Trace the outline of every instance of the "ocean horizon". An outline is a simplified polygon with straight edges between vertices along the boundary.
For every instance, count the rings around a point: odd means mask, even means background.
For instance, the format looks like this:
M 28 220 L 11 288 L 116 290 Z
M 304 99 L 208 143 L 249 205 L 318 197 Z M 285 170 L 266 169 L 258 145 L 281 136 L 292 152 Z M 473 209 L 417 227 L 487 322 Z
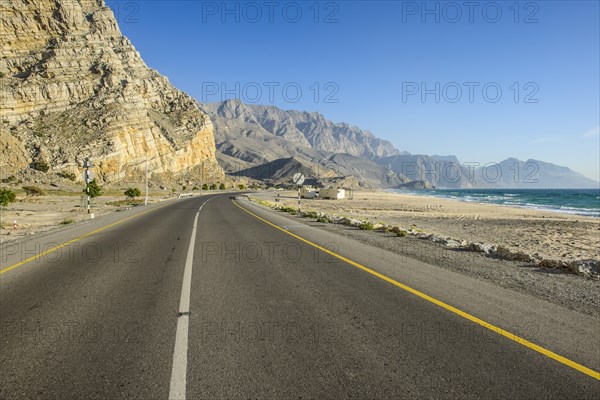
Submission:
M 468 188 L 470 189 L 442 189 L 420 190 L 390 189 L 389 192 L 450 199 L 466 202 L 486 204 L 494 204 L 574 215 L 588 216 L 600 218 L 600 188 L 596 189 L 487 189 Z

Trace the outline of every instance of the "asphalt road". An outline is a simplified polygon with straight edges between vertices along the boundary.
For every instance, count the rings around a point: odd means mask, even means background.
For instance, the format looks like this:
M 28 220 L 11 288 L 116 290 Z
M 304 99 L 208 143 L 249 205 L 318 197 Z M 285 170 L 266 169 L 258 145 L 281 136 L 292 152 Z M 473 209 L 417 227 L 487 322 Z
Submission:
M 599 371 L 598 318 L 586 317 L 476 281 L 386 253 L 346 239 L 339 239 L 243 201 L 236 202 L 256 215 L 248 214 L 223 194 L 177 200 L 107 228 L 8 271 L 18 255 L 2 256 L 0 283 L 0 399 L 146 399 L 352 398 L 363 399 L 400 398 L 469 398 L 594 399 L 600 391 L 600 380 L 521 343 L 496 333 L 382 278 L 390 277 L 502 328 L 535 325 L 535 329 L 520 329 L 519 335 L 564 357 L 570 362 Z M 384 275 L 379 277 L 260 220 L 257 216 Z M 77 234 L 93 229 L 79 226 Z

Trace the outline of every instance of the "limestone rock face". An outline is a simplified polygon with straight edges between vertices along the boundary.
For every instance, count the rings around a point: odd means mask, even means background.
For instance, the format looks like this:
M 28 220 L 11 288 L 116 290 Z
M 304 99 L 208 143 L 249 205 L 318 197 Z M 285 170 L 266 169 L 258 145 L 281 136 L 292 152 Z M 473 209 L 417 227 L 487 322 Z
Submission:
M 112 12 L 101 0 L 0 0 L 0 36 L 1 40 L 0 79 L 0 169 L 1 173 L 17 172 L 27 167 L 32 161 L 45 160 L 54 171 L 75 171 L 87 156 L 96 163 L 96 174 L 102 181 L 118 181 L 144 169 L 147 150 L 150 172 L 174 174 L 200 170 L 205 180 L 222 178 L 223 173 L 216 161 L 213 124 L 189 96 L 173 87 L 166 78 L 148 67 L 128 39 L 122 35 Z

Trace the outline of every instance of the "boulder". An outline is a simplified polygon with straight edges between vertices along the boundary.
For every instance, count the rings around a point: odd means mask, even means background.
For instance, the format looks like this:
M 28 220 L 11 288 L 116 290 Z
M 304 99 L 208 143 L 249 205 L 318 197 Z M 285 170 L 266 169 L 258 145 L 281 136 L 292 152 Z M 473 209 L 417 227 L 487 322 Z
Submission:
M 355 227 L 358 227 L 362 225 L 363 223 L 363 221 L 356 219 L 351 218 L 350 217 L 349 222 L 347 225 Z
M 587 276 L 596 278 L 600 278 L 600 260 L 588 259 L 590 260 L 580 260 L 571 262 L 567 267 L 568 270 L 574 273 Z
M 395 233 L 396 235 L 401 237 L 405 237 L 409 235 L 409 232 L 406 230 L 398 226 L 394 226 L 390 228 L 390 231 Z
M 427 237 L 427 240 L 429 240 L 435 243 L 440 243 L 445 244 L 446 242 L 446 240 L 440 237 L 436 236 L 432 234 Z
M 447 239 L 444 244 L 447 248 L 451 248 L 453 249 L 462 247 L 461 243 L 455 240 L 451 239 Z
M 322 217 L 327 218 L 331 223 L 340 224 L 345 224 L 342 222 L 344 219 L 345 218 L 338 216 L 334 215 L 330 216 L 326 214 L 323 214 Z
M 379 230 L 377 231 L 384 230 L 387 228 L 387 225 L 384 224 L 379 222 L 376 222 L 373 226 L 373 230 Z
M 469 246 L 469 250 L 477 252 L 481 252 L 486 254 L 490 254 L 496 251 L 497 247 L 496 245 L 487 243 L 479 242 L 474 242 L 476 243 L 471 243 Z
M 529 262 L 533 261 L 531 256 L 522 252 L 514 252 L 504 246 L 498 246 L 496 250 L 493 255 L 497 258 L 508 260 L 516 261 Z
M 551 268 L 555 269 L 568 268 L 569 265 L 565 261 L 548 259 L 543 259 L 545 260 L 541 260 L 538 264 L 539 267 L 546 268 Z

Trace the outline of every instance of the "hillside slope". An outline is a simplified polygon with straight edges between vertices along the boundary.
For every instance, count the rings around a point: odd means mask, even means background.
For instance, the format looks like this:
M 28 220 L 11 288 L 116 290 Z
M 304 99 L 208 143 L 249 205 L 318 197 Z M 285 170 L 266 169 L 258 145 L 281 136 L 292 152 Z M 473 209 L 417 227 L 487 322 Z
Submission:
M 176 174 L 203 167 L 205 176 L 223 176 L 215 157 L 214 131 L 209 117 L 202 113 L 190 97 L 172 86 L 167 79 L 148 67 L 128 39 L 121 34 L 112 11 L 100 0 L 3 0 L 0 16 L 0 35 L 2 39 L 2 57 L 0 61 L 0 106 L 1 124 L 0 147 L 2 154 L 0 169 L 4 174 L 26 171 L 32 161 L 42 161 L 49 164 L 51 171 L 75 171 L 87 156 L 96 162 L 96 175 L 103 181 L 116 181 L 143 169 L 147 150 L 151 173 Z

